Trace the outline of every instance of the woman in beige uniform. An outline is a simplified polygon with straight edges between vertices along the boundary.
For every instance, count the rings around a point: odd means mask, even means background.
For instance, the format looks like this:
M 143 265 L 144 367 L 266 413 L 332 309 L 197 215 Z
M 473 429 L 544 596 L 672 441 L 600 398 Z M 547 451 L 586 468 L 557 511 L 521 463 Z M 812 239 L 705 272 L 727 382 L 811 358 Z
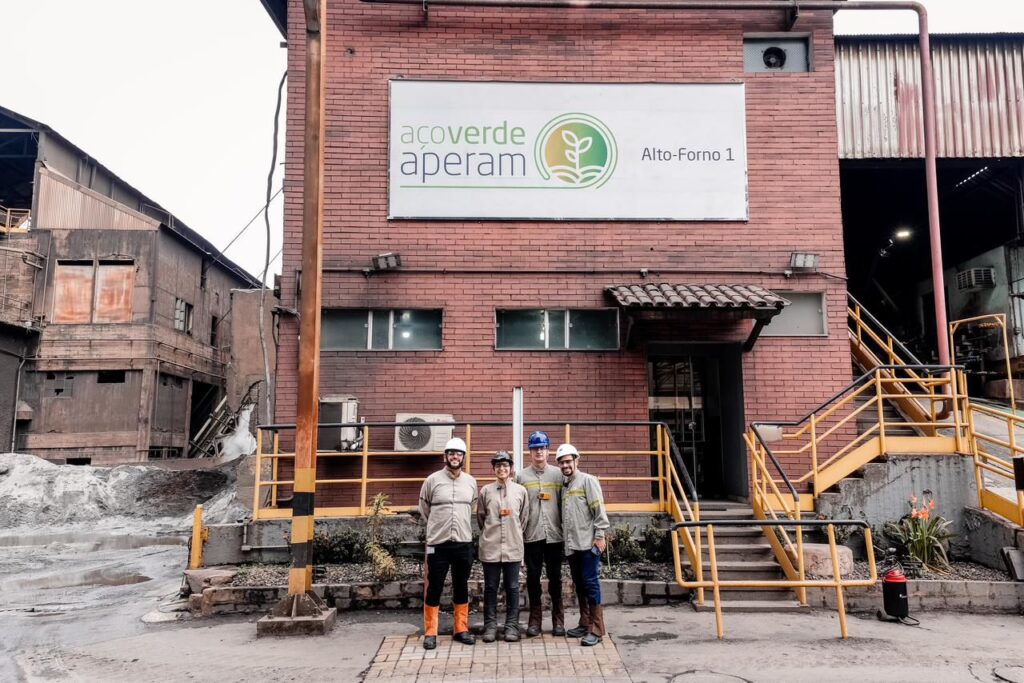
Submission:
M 506 601 L 506 614 L 503 637 L 506 642 L 519 641 L 519 574 L 524 555 L 523 529 L 526 525 L 529 510 L 526 488 L 512 480 L 513 460 L 508 451 L 498 451 L 491 461 L 497 481 L 482 488 L 478 501 L 477 515 L 481 531 L 478 555 L 483 565 L 485 582 L 484 593 L 484 622 L 483 642 L 493 642 L 497 637 L 497 597 L 499 584 L 503 579 Z

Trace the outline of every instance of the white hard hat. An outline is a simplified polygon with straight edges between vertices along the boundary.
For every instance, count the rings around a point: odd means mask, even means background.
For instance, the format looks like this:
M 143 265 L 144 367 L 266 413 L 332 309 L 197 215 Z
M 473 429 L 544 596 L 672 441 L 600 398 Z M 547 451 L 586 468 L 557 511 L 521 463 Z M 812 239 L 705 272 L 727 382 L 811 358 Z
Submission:
M 445 452 L 452 451 L 459 451 L 466 455 L 467 449 L 465 441 L 459 437 L 454 437 L 447 442 L 444 449 Z
M 559 446 L 556 452 L 556 461 L 560 461 L 564 456 L 572 456 L 576 458 L 581 457 L 576 447 L 568 443 L 566 443 Z

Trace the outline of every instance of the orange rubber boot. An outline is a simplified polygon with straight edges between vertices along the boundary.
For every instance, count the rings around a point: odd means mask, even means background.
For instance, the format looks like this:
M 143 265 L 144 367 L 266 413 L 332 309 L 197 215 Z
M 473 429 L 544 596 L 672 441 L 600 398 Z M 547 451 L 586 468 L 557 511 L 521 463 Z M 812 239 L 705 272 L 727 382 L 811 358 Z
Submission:
M 433 607 L 424 605 L 423 611 L 424 627 L 424 635 L 423 648 L 430 650 L 435 649 L 438 631 L 439 611 L 439 607 Z

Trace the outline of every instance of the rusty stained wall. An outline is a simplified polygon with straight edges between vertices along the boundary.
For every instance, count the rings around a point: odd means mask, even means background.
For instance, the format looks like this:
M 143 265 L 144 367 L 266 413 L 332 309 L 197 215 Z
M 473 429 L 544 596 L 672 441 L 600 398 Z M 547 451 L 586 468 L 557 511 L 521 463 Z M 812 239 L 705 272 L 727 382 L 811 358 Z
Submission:
M 935 36 L 932 41 L 937 108 L 937 156 L 953 158 L 1024 157 L 1024 36 L 950 37 Z M 836 97 L 840 159 L 890 158 L 921 158 L 925 155 L 919 50 L 916 38 L 892 37 L 849 37 L 836 40 Z
M 231 335 L 229 339 L 229 371 L 227 385 L 228 404 L 236 410 L 249 387 L 253 382 L 260 382 L 258 407 L 253 417 L 252 424 L 273 422 L 273 415 L 267 415 L 263 357 L 258 330 L 260 290 L 236 290 L 231 291 Z M 266 294 L 264 307 L 264 329 L 272 385 L 276 371 L 277 353 L 276 340 L 278 336 L 271 310 L 278 304 L 278 300 L 269 289 Z M 272 386 L 270 392 L 273 396 Z
M 191 337 L 199 343 L 209 346 L 211 341 L 212 315 L 222 321 L 217 327 L 218 348 L 230 337 L 232 319 L 227 315 L 231 304 L 230 289 L 239 285 L 238 281 L 217 264 L 207 268 L 206 285 L 202 286 L 203 257 L 191 247 L 166 230 L 160 230 L 156 281 L 155 282 L 154 324 L 174 331 L 175 299 L 180 298 L 193 306 L 193 323 Z M 207 264 L 211 263 L 215 257 L 207 257 Z
M 22 397 L 34 410 L 30 431 L 19 429 L 18 450 L 35 453 L 45 457 L 58 459 L 70 457 L 92 457 L 93 465 L 136 460 L 138 420 L 143 371 L 126 371 L 122 383 L 99 383 L 97 371 L 69 370 L 64 372 L 26 371 L 22 379 Z
M 41 274 L 45 266 L 48 236 L 35 232 L 11 234 L 0 241 L 0 322 L 20 327 L 34 326 L 36 289 L 44 284 Z
M 151 306 L 152 263 L 157 232 L 153 230 L 93 230 L 85 231 L 61 229 L 50 231 L 52 244 L 47 265 L 47 285 L 44 299 L 47 321 L 56 324 L 122 323 L 127 322 L 140 323 L 149 322 Z M 48 342 L 61 338 L 61 328 L 49 327 L 46 334 Z M 99 289 L 100 297 L 95 296 L 95 281 L 97 277 L 104 286 Z M 123 267 L 129 261 L 134 263 L 133 273 L 126 273 Z M 104 268 L 104 264 L 121 264 L 121 268 Z M 62 262 L 74 261 L 77 265 L 70 265 Z
M 157 383 L 153 408 L 151 443 L 151 447 L 175 447 L 184 449 L 187 445 L 188 429 L 189 403 L 191 392 L 191 379 L 165 373 L 160 373 Z

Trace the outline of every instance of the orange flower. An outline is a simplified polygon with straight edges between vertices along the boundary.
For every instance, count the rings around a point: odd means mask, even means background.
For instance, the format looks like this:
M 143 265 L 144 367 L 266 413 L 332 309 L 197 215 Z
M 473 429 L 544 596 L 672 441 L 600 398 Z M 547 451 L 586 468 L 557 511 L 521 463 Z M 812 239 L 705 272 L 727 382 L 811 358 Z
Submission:
M 916 495 L 912 495 L 910 499 L 910 501 L 912 505 L 916 505 L 918 501 L 917 497 Z
M 930 510 L 934 510 L 935 508 L 935 504 L 934 500 L 930 500 L 928 504 L 928 509 Z

